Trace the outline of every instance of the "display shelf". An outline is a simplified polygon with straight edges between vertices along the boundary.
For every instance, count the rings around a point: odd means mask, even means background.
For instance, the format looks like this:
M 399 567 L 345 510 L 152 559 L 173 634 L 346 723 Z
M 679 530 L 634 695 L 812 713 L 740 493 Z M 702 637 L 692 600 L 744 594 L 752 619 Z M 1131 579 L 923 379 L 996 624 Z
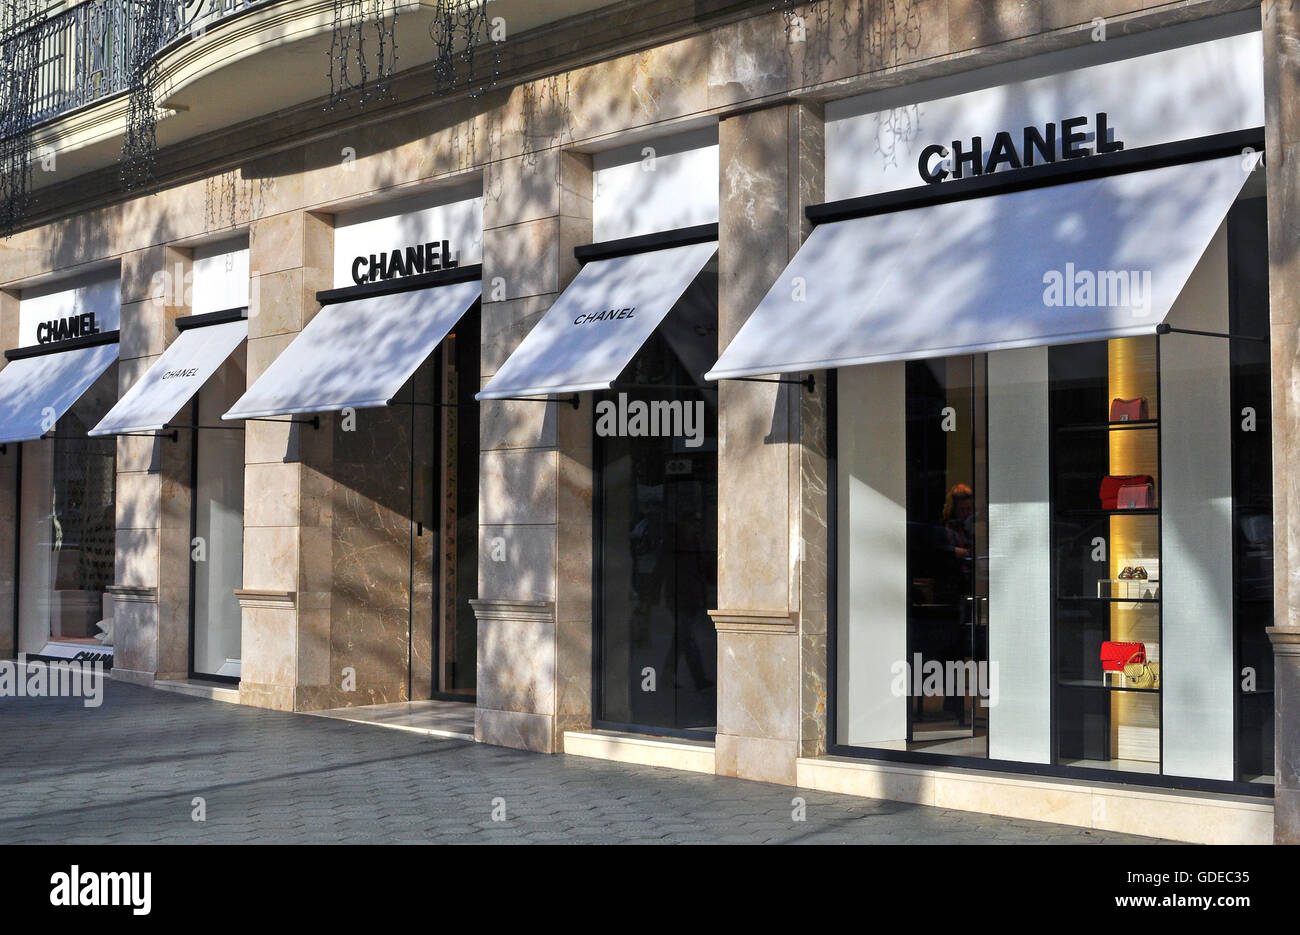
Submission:
M 1054 757 L 1056 761 L 1144 762 L 1159 771 L 1160 687 L 1136 688 L 1129 679 L 1102 676 L 1099 650 L 1105 641 L 1142 642 L 1154 658 L 1161 641 L 1162 591 L 1159 573 L 1161 532 L 1158 379 L 1154 341 L 1125 340 L 1053 349 L 1049 364 L 1054 380 L 1050 393 L 1052 486 L 1051 507 L 1053 545 L 1051 594 L 1053 614 Z M 1098 490 L 1108 476 L 1147 475 L 1155 481 L 1155 506 L 1125 509 L 1103 507 Z M 1114 422 L 1106 420 L 1113 399 L 1145 397 L 1155 418 Z M 1153 576 L 1145 579 L 1118 579 L 1123 567 L 1143 565 Z
M 1059 678 L 1056 684 L 1076 688 L 1114 692 L 1123 692 L 1153 694 L 1159 694 L 1160 688 L 1142 688 L 1104 684 L 1084 679 L 1075 679 Z
M 1148 419 L 1146 420 L 1135 420 L 1124 422 L 1110 422 L 1088 423 L 1058 426 L 1056 431 L 1063 434 L 1074 433 L 1095 433 L 1115 431 L 1140 430 L 1149 430 L 1159 428 L 1159 419 Z
M 1058 511 L 1058 518 L 1104 518 L 1118 516 L 1160 516 L 1160 510 L 1157 506 L 1153 508 L 1114 509 L 1091 508 L 1085 509 L 1070 509 Z

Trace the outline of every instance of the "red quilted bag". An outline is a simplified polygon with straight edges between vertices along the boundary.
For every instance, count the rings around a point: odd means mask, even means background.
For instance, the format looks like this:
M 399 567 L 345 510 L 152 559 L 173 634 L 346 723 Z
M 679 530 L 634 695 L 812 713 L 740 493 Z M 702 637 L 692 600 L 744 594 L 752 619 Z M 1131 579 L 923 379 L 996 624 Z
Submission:
M 1141 664 L 1146 662 L 1145 645 L 1141 642 L 1129 642 L 1103 641 L 1101 645 L 1100 656 L 1103 671 L 1123 672 L 1125 664 L 1132 662 Z
M 1111 402 L 1109 421 L 1113 423 L 1118 422 L 1144 421 L 1149 419 L 1148 401 L 1144 396 L 1132 399 L 1124 399 L 1116 398 Z
M 1118 508 L 1118 497 L 1121 487 L 1132 486 L 1152 485 L 1154 491 L 1154 479 L 1149 475 L 1108 475 L 1103 479 L 1099 491 L 1102 509 L 1112 510 Z

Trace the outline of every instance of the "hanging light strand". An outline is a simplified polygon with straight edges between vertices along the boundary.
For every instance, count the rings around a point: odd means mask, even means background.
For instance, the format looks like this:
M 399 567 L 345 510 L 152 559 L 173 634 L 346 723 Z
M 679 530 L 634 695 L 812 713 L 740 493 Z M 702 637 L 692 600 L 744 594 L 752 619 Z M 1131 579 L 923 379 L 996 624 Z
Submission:
M 330 90 L 327 108 L 332 110 L 340 106 L 363 107 L 374 101 L 392 98 L 393 77 L 396 71 L 397 51 L 395 33 L 397 14 L 396 0 L 334 0 L 329 72 Z M 367 43 L 367 33 L 373 30 L 373 43 Z
M 437 0 L 433 20 L 429 29 L 434 46 L 433 69 L 434 94 L 443 95 L 455 90 L 468 90 L 470 97 L 478 97 L 497 85 L 501 66 L 501 42 L 493 35 L 494 25 L 487 11 L 487 0 Z

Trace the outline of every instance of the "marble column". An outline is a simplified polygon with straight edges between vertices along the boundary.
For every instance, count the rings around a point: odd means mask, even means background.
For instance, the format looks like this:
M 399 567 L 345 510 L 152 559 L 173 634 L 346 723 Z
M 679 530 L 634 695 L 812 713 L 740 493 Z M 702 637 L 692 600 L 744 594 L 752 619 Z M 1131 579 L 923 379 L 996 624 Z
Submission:
M 17 546 L 17 535 L 11 534 L 0 536 L 0 659 L 14 658 L 17 650 L 15 643 L 15 562 Z M 19 459 L 20 444 L 8 444 L 0 454 L 0 529 L 16 531 L 19 505 L 17 464 Z M 0 290 L 0 349 L 9 349 L 17 346 L 19 333 L 19 295 L 17 291 Z M 0 370 L 7 364 L 7 359 L 0 355 Z
M 794 784 L 796 757 L 822 751 L 825 731 L 825 443 L 821 417 L 825 388 L 824 374 L 817 374 L 817 390 L 812 395 L 799 385 L 728 381 L 721 384 L 719 472 L 719 607 L 713 614 L 718 633 L 718 695 L 717 772 L 731 776 Z M 720 350 L 732 340 L 810 231 L 802 209 L 823 198 L 823 117 L 816 108 L 796 103 L 754 111 L 724 120 L 720 127 L 720 226 L 719 278 Z
M 1275 667 L 1275 842 L 1300 844 L 1300 563 L 1290 562 L 1290 555 L 1300 556 L 1300 515 L 1290 510 L 1290 505 L 1300 505 L 1300 448 L 1297 441 L 1300 424 L 1300 323 L 1300 6 L 1290 0 L 1266 0 L 1261 4 L 1265 74 L 1267 191 L 1269 219 L 1270 304 L 1273 400 L 1273 437 L 1275 625 L 1269 632 L 1273 643 Z
M 284 710 L 303 707 L 302 686 L 342 686 L 344 673 L 331 670 L 329 647 L 331 573 L 329 451 L 334 429 L 333 417 L 323 417 L 319 430 L 299 421 L 245 421 L 245 494 L 243 587 L 239 590 L 243 665 L 240 690 L 241 703 Z M 315 293 L 331 285 L 333 236 L 331 218 L 304 211 L 290 211 L 256 219 L 250 226 L 250 296 L 247 380 L 252 384 L 320 309 Z M 304 466 L 305 455 L 314 465 Z
M 478 622 L 478 664 L 476 734 L 478 741 L 543 752 L 561 752 L 564 730 L 589 727 L 591 714 L 591 394 L 585 394 L 580 408 L 542 401 L 485 401 L 481 407 L 479 597 L 473 602 Z M 591 239 L 591 165 L 587 156 L 551 148 L 493 161 L 485 170 L 484 225 L 484 297 L 482 311 L 482 380 L 487 382 L 578 271 L 573 248 Z
M 186 432 L 175 437 L 122 436 L 117 439 L 116 476 L 116 555 L 114 583 L 108 590 L 113 599 L 114 679 L 149 685 L 156 679 L 176 679 L 188 676 L 189 650 L 189 496 L 191 440 Z M 186 285 L 191 271 L 189 251 L 158 245 L 129 253 L 122 258 L 118 398 L 137 382 L 177 336 L 175 317 L 188 313 Z

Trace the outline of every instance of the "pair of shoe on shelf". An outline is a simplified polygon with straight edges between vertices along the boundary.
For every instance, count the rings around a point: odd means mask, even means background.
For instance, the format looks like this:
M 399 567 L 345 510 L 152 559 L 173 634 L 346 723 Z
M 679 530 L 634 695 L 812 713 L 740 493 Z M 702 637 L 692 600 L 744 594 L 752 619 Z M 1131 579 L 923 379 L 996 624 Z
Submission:
M 1119 579 L 1128 580 L 1148 580 L 1148 573 L 1143 566 L 1130 567 L 1126 566 L 1119 574 Z

